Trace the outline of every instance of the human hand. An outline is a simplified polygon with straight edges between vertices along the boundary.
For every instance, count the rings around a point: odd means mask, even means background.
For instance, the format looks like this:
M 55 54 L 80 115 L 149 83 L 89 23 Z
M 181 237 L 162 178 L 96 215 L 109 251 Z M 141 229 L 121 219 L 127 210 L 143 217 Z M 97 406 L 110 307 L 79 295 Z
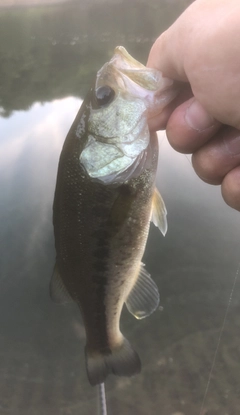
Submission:
M 223 199 L 233 208 L 240 210 L 240 4 L 239 0 L 196 0 L 178 19 L 171 27 L 158 38 L 151 49 L 147 65 L 162 71 L 163 75 L 183 83 L 181 91 L 176 99 L 160 114 L 149 120 L 150 129 L 155 130 L 165 128 L 169 141 L 173 148 L 182 153 L 193 153 L 192 159 L 193 167 L 201 179 L 208 183 L 217 185 L 221 184 Z

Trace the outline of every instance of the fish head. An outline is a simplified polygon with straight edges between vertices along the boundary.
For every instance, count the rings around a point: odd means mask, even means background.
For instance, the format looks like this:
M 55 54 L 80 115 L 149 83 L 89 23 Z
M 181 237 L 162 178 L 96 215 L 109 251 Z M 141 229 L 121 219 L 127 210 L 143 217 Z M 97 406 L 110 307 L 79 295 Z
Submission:
M 176 95 L 177 89 L 174 85 L 172 80 L 163 77 L 159 71 L 146 67 L 131 56 L 123 47 L 119 46 L 115 50 L 112 59 L 108 62 L 98 71 L 95 84 L 91 91 L 90 109 L 87 123 L 88 137 L 87 143 L 80 156 L 80 161 L 91 178 L 97 179 L 106 184 L 113 183 L 122 183 L 130 178 L 138 176 L 149 161 L 148 150 L 150 143 L 150 134 L 146 119 L 156 111 L 159 113 Z

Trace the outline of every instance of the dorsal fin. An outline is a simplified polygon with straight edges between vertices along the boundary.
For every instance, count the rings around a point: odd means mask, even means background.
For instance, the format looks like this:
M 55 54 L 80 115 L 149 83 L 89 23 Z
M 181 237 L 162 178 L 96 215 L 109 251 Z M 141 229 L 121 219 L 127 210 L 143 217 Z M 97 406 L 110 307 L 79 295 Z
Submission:
M 152 217 L 151 219 L 155 226 L 157 226 L 163 235 L 165 236 L 167 231 L 167 211 L 163 200 L 160 194 L 157 189 L 158 188 L 155 188 L 152 201 Z
M 158 289 L 155 283 L 151 278 L 149 273 L 145 269 L 143 264 L 141 264 L 139 275 L 126 301 L 126 305 L 130 313 L 134 315 L 137 319 L 141 319 L 146 317 L 155 311 L 159 304 L 159 294 Z

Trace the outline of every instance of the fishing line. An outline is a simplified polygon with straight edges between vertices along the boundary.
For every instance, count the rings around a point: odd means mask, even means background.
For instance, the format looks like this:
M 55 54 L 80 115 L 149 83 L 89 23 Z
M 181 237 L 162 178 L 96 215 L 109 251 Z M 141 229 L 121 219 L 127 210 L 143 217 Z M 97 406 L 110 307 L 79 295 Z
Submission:
M 106 395 L 105 392 L 105 385 L 106 384 L 102 383 L 97 386 L 98 390 L 98 414 L 101 415 L 107 415 Z
M 233 294 L 235 289 L 236 281 L 237 281 L 240 269 L 240 261 L 238 265 L 238 266 L 233 282 L 232 288 L 230 294 L 228 303 L 224 317 L 218 340 L 216 349 L 214 355 L 211 368 L 210 370 L 206 388 L 203 399 L 199 415 L 203 415 L 205 414 L 204 409 L 204 407 L 206 399 L 209 389 L 211 379 L 216 360 L 222 336 L 225 326 L 229 310 L 232 300 Z
M 184 154 L 185 157 L 192 168 L 193 170 L 193 166 L 192 165 L 191 159 L 189 159 L 188 155 L 189 156 L 188 154 Z M 192 156 L 190 155 L 190 156 Z

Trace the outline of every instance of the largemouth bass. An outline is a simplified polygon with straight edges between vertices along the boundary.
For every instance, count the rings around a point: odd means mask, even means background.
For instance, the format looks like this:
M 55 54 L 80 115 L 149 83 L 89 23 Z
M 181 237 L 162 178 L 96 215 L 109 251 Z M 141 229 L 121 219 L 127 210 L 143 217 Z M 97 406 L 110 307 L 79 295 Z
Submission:
M 87 374 L 91 385 L 102 383 L 108 374 L 131 376 L 139 372 L 141 368 L 139 356 L 122 334 L 119 328 L 119 324 L 122 308 L 125 302 L 129 311 L 138 319 L 146 317 L 156 309 L 159 303 L 158 289 L 141 262 L 145 247 L 151 218 L 164 235 L 167 229 L 166 212 L 164 202 L 155 187 L 155 180 L 158 157 L 158 143 L 156 134 L 150 135 L 146 119 L 152 111 L 158 111 L 170 102 L 177 93 L 171 81 L 163 77 L 158 71 L 147 68 L 131 57 L 123 47 L 117 47 L 111 60 L 103 66 L 97 74 L 95 85 L 91 88 L 80 109 L 65 140 L 59 163 L 53 210 L 53 218 L 56 252 L 56 263 L 50 286 L 52 300 L 61 303 L 74 300 L 80 308 L 86 331 L 86 346 L 85 350 Z

